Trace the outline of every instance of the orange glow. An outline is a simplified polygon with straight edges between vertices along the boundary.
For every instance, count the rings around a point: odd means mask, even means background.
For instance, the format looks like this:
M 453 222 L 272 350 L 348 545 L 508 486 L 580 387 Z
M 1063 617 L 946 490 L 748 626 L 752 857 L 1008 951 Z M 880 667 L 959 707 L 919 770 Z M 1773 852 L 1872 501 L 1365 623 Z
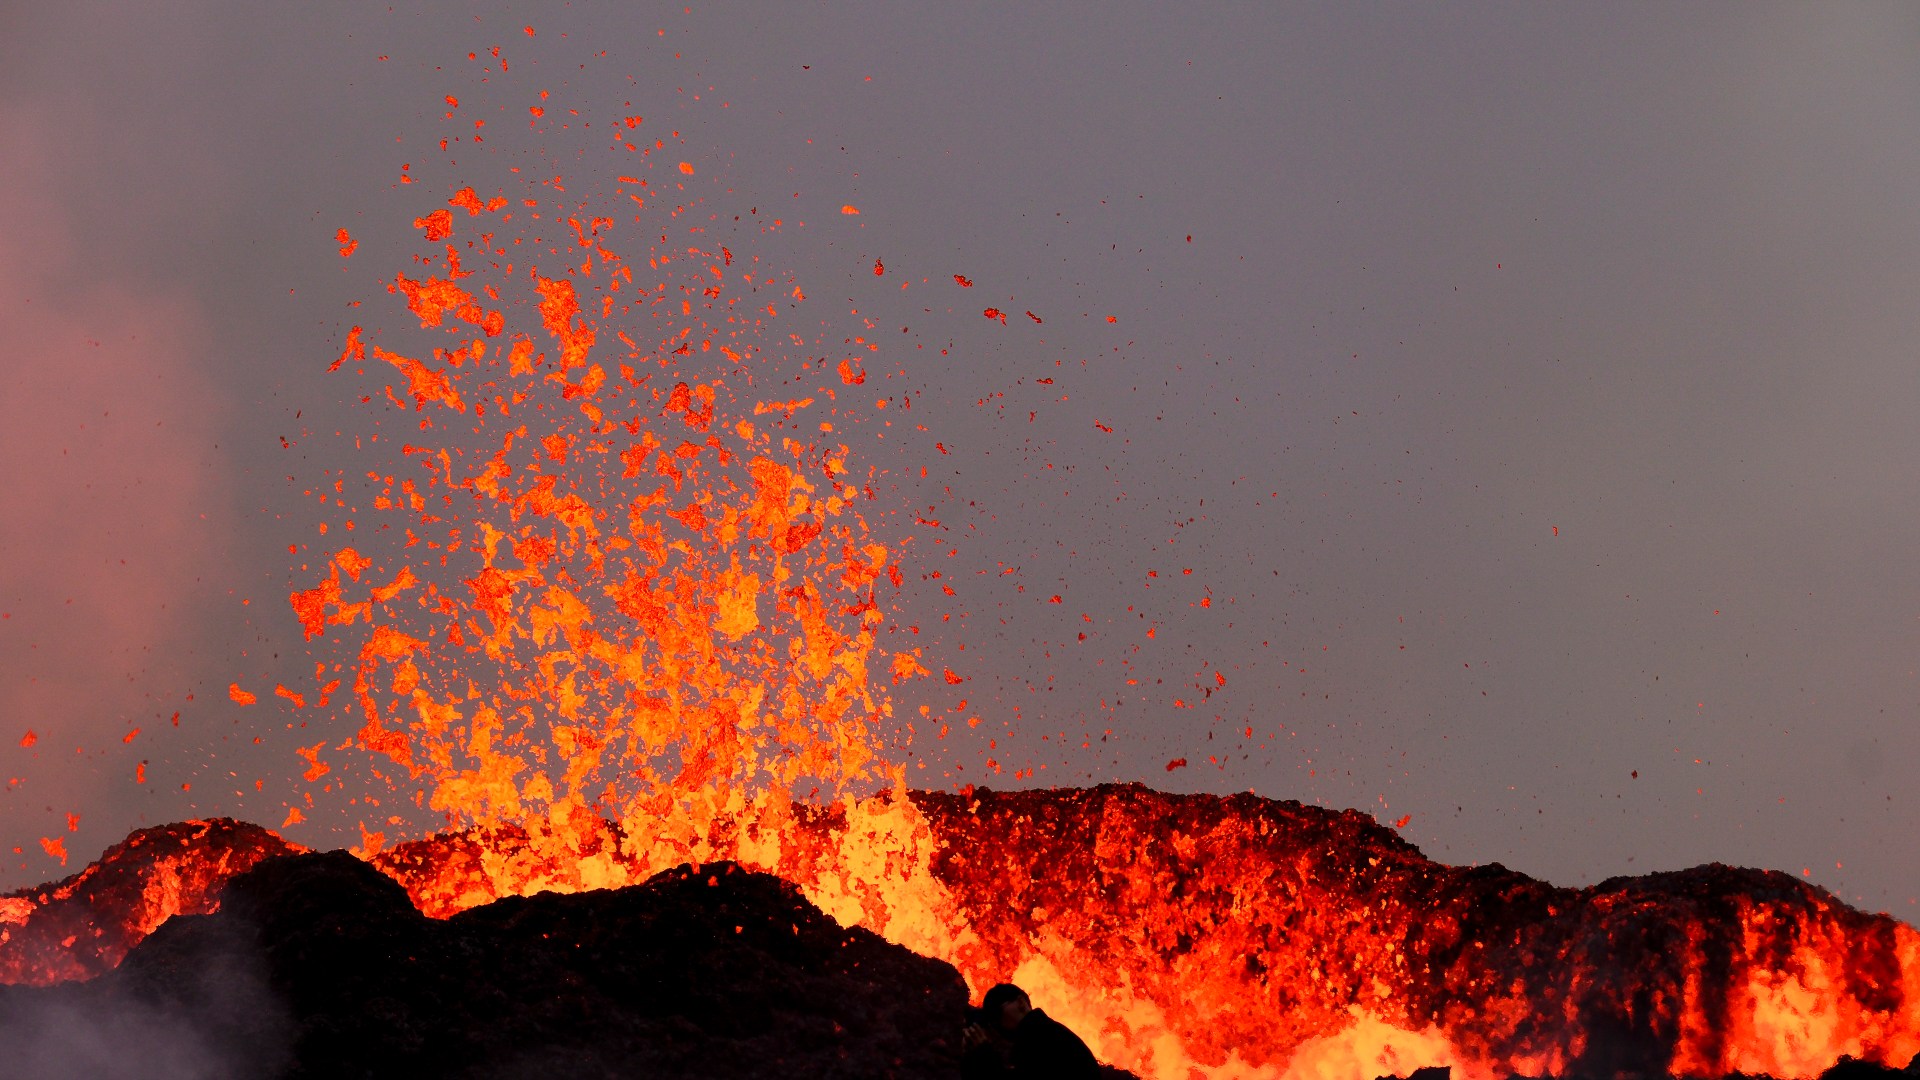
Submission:
M 426 239 L 430 241 L 439 241 L 447 239 L 452 233 L 451 215 L 449 210 L 442 208 L 413 221 L 414 226 L 424 230 Z
M 924 675 L 925 666 L 879 649 L 880 586 L 903 580 L 888 548 L 869 533 L 849 446 L 806 438 L 793 416 L 815 400 L 770 401 L 739 393 L 727 373 L 783 355 L 766 317 L 735 307 L 765 270 L 735 270 L 732 251 L 659 247 L 631 262 L 618 249 L 616 222 L 583 205 L 569 221 L 594 259 L 553 272 L 449 257 L 447 273 L 392 278 L 419 329 L 447 335 L 443 348 L 371 352 L 404 381 L 388 393 L 419 419 L 404 454 L 405 498 L 380 497 L 401 545 L 346 547 L 288 599 L 308 638 L 351 635 L 358 732 L 348 742 L 366 764 L 321 760 L 325 742 L 302 749 L 307 783 L 333 783 L 340 769 L 362 773 L 378 759 L 398 765 L 425 805 L 458 822 L 488 829 L 542 822 L 529 841 L 550 860 L 579 847 L 608 814 L 635 835 L 697 836 L 714 817 L 787 792 L 861 793 L 901 780 L 882 752 L 894 730 L 885 679 Z M 448 200 L 486 230 L 514 228 L 468 186 Z M 454 237 L 449 209 L 414 219 L 428 244 Z M 837 383 L 857 386 L 868 377 L 856 356 L 839 363 Z M 656 270 L 658 287 L 627 300 L 636 267 Z M 310 695 L 281 686 L 279 695 L 297 707 Z M 533 293 L 531 309 L 501 300 Z M 835 427 L 859 423 L 841 407 Z

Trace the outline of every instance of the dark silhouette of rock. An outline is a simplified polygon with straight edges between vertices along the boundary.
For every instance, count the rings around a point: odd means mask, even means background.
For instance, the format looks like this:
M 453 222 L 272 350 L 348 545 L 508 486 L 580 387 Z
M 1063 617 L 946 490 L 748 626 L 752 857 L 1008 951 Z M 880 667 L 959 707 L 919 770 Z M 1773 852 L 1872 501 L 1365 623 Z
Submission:
M 1895 1069 L 1888 1066 L 1847 1056 L 1843 1057 L 1822 1074 L 1820 1080 L 1907 1080 L 1920 1075 L 1920 1056 L 1916 1056 L 1904 1069 Z
M 1375 1080 L 1450 1080 L 1452 1072 L 1450 1068 L 1442 1066 L 1431 1066 L 1416 1069 L 1404 1077 L 1380 1077 Z
M 832 921 L 783 880 L 723 863 L 674 869 L 629 889 L 504 899 L 440 922 L 419 914 L 397 883 L 344 851 L 272 859 L 231 880 L 218 914 L 175 917 L 132 951 L 118 970 L 91 982 L 46 988 L 0 987 L 0 1033 L 18 1034 L 51 1010 L 98 1017 L 133 1015 L 188 1042 L 220 1071 L 185 1075 L 319 1077 L 711 1077 L 715 1076 L 912 1077 L 957 1075 L 965 986 L 954 968 Z M 112 1075 L 78 1070 L 37 1075 Z

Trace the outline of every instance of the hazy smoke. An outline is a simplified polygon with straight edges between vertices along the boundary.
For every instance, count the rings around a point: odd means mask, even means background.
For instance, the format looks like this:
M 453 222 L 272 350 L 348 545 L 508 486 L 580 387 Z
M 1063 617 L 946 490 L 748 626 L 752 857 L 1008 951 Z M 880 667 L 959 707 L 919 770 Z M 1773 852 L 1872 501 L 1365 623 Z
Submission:
M 212 580 L 223 523 L 211 433 L 217 414 L 196 354 L 204 349 L 192 302 L 116 272 L 115 251 L 101 250 L 62 191 L 74 162 L 64 148 L 81 135 L 35 111 L 0 105 L 0 282 L 0 319 L 7 361 L 0 380 L 0 743 L 11 775 L 27 778 L 0 806 L 0 833 L 16 844 L 66 828 L 63 812 L 94 808 L 102 785 L 131 789 L 132 775 L 100 776 L 97 753 L 178 700 L 186 686 L 171 686 L 172 702 L 148 702 L 157 691 L 153 667 L 176 663 L 198 580 Z M 37 752 L 19 747 L 29 729 L 38 735 Z
M 191 1019 L 141 1003 L 122 999 L 86 1009 L 67 1001 L 38 1002 L 0 1014 L 0 1038 L 9 1048 L 11 1067 L 20 1069 L 16 1075 L 62 1080 L 121 1078 L 151 1080 L 220 1080 L 248 1074 L 245 1063 L 232 1057 L 238 1048 L 217 1045 L 193 1025 Z
M 95 982 L 42 989 L 21 987 L 0 988 L 0 1045 L 6 1048 L 5 1074 L 48 1080 L 239 1080 L 276 1075 L 287 1061 L 291 1031 L 285 1008 L 265 982 L 256 946 L 248 945 L 201 952 L 166 979 L 170 994 L 163 998 L 141 993 L 139 977 L 116 973 Z M 228 934 L 232 929 L 194 919 L 198 929 Z

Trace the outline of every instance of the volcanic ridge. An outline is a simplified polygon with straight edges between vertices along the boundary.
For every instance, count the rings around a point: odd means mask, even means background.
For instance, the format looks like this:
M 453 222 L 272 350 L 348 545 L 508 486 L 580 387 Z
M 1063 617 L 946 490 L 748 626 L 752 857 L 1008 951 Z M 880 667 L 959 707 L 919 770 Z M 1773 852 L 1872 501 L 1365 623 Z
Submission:
M 622 888 L 586 889 L 560 865 L 526 874 L 527 834 L 502 829 L 446 834 L 362 859 L 340 852 L 307 854 L 260 827 L 220 820 L 142 829 L 76 876 L 0 900 L 1 1041 L 24 1076 L 651 1075 L 955 1076 L 967 985 L 1020 981 L 1103 1056 L 1145 1075 L 1186 1075 L 1186 1067 L 1261 1075 L 1375 1076 L 1449 1065 L 1458 1076 L 1816 1076 L 1830 1069 L 1890 1073 L 1920 1050 L 1920 935 L 1888 916 L 1865 914 L 1788 875 L 1715 865 L 1560 889 L 1502 868 L 1441 866 L 1367 816 L 1245 796 L 1164 795 L 1133 784 L 1098 788 L 877 797 L 927 832 L 925 915 L 947 930 L 927 957 L 887 939 L 920 943 L 900 902 L 846 855 L 854 810 L 806 808 L 774 858 L 723 860 L 681 865 Z M 851 915 L 809 901 L 835 880 L 864 899 Z M 609 824 L 600 858 L 629 859 Z

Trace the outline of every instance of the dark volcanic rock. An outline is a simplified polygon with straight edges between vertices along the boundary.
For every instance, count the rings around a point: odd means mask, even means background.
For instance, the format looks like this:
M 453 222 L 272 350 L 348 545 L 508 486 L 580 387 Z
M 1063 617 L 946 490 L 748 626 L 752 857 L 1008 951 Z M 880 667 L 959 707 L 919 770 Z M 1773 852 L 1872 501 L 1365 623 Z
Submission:
M 164 1029 L 194 1045 L 177 1056 L 213 1066 L 181 1075 L 322 1077 L 395 1076 L 526 1077 L 722 1076 L 901 1077 L 957 1075 L 957 1025 L 967 994 L 957 971 L 857 929 L 842 929 L 785 882 L 726 863 L 667 871 L 640 887 L 506 899 L 440 922 L 421 915 L 394 881 L 342 851 L 273 859 L 232 880 L 217 915 L 176 917 L 132 951 L 118 971 L 87 984 L 44 989 L 0 988 L 0 1039 L 60 1015 L 140 1017 L 140 1029 Z M 37 1075 L 114 1075 L 79 1068 Z
M 1897 1078 L 1910 1078 L 1920 1073 L 1920 1057 L 1909 1063 L 1905 1069 L 1896 1069 L 1872 1062 L 1858 1060 L 1851 1057 L 1843 1057 L 1821 1075 L 1821 1080 L 1893 1080 Z

